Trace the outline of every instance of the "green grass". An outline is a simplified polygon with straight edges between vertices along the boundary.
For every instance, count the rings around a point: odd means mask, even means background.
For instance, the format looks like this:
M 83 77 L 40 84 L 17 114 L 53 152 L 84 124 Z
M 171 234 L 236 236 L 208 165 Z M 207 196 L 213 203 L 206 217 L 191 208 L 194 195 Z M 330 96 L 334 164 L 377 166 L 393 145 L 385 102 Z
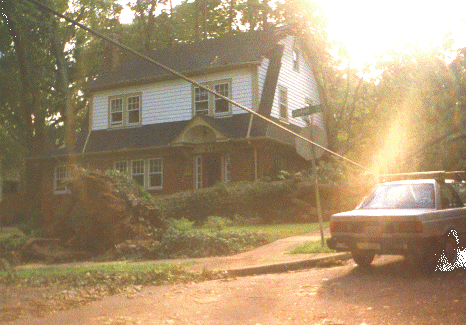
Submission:
M 169 272 L 182 269 L 189 263 L 181 263 L 183 264 L 157 262 L 139 263 L 133 263 L 125 261 L 119 262 L 79 266 L 69 266 L 26 268 L 16 268 L 14 276 L 18 278 L 64 277 L 65 276 L 84 276 L 90 273 L 115 274 L 119 273 L 134 274 L 136 275 L 151 272 Z M 225 227 L 226 231 L 238 231 L 245 230 L 253 232 L 259 232 L 271 238 L 271 240 L 319 231 L 319 223 L 302 223 L 298 224 L 289 224 L 257 225 L 231 226 Z M 11 276 L 11 272 L 4 271 L 0 271 L 0 278 Z M 0 235 L 11 236 L 10 232 L 0 232 Z M 323 224 L 324 227 L 328 227 L 328 222 Z M 317 246 L 320 247 L 320 241 Z M 298 251 L 293 253 L 299 253 Z
M 21 231 L 16 229 L 17 228 L 8 228 L 4 227 L 6 228 L 0 228 L 0 240 L 3 239 L 8 238 L 14 235 L 24 235 Z
M 228 230 L 237 231 L 246 230 L 254 232 L 261 232 L 272 236 L 278 238 L 282 238 L 304 234 L 319 231 L 319 223 L 300 223 L 298 224 L 291 224 L 255 225 L 233 226 L 229 226 L 225 228 Z M 323 226 L 324 228 L 328 227 L 329 223 L 324 221 Z
M 15 271 L 15 276 L 20 277 L 56 276 L 81 275 L 91 273 L 104 273 L 108 274 L 121 273 L 134 274 L 155 271 L 161 272 L 175 270 L 176 270 L 191 263 L 183 263 L 179 264 L 175 263 L 130 263 L 126 261 L 119 262 L 104 264 L 100 264 L 81 266 L 69 266 L 65 267 L 61 266 L 28 268 L 17 268 Z M 0 277 L 9 275 L 4 271 L 0 271 Z
M 287 253 L 292 254 L 301 254 L 320 253 L 331 253 L 335 251 L 330 249 L 329 249 L 325 243 L 323 247 L 322 244 L 320 240 L 318 241 L 309 242 L 299 245 Z

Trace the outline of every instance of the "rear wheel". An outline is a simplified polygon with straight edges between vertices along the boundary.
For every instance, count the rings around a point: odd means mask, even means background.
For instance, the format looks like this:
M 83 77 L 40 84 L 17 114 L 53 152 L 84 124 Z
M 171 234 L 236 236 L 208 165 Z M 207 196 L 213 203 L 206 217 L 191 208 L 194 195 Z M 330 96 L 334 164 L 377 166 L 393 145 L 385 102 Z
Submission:
M 451 234 L 446 235 L 441 244 L 440 249 L 440 266 L 445 269 L 450 269 L 454 267 L 458 261 L 458 242 L 455 236 Z
M 375 252 L 366 250 L 356 250 L 352 252 L 352 256 L 357 265 L 361 267 L 367 267 L 371 264 L 374 259 L 375 255 Z

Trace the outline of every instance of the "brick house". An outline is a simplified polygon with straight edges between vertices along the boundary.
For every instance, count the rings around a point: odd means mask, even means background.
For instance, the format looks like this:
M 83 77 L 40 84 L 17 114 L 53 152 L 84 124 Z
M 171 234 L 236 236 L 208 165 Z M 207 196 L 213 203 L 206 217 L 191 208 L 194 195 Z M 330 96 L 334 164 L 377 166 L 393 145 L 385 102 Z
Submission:
M 152 194 L 161 195 L 209 187 L 218 182 L 252 181 L 270 175 L 282 169 L 298 171 L 309 167 L 309 163 L 297 154 L 294 137 L 285 131 L 262 120 L 201 88 L 175 77 L 164 70 L 139 58 L 133 57 L 89 83 L 86 89 L 91 97 L 89 128 L 77 142 L 72 162 L 66 148 L 46 152 L 28 159 L 28 168 L 37 171 L 28 174 L 38 176 L 29 182 L 40 187 L 43 211 L 49 217 L 67 196 L 68 191 L 62 181 L 69 176 L 70 164 L 76 162 L 84 167 L 104 170 L 115 169 L 126 173 Z M 290 34 L 267 31 L 257 31 L 152 51 L 147 56 L 213 89 L 217 92 L 278 122 L 294 132 L 299 132 L 306 124 L 302 118 L 293 118 L 291 112 L 307 105 L 320 104 L 316 83 L 312 73 L 308 49 L 298 38 Z M 322 116 L 318 115 L 313 121 L 325 134 Z

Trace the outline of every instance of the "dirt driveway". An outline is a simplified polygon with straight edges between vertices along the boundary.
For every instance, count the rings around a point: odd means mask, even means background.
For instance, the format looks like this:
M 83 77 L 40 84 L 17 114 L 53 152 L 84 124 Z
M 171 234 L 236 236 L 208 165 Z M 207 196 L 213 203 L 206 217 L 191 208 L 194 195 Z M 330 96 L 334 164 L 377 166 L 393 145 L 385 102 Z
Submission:
M 254 325 L 291 324 L 466 324 L 466 287 L 464 270 L 456 270 L 452 272 L 436 272 L 425 274 L 416 272 L 400 257 L 380 257 L 375 260 L 373 267 L 368 270 L 362 270 L 349 261 L 344 265 L 331 268 L 319 268 L 279 274 L 272 274 L 188 284 L 144 288 L 141 292 L 130 297 L 123 295 L 111 296 L 75 309 L 51 314 L 41 318 L 30 317 L 10 324 L 181 324 L 249 324 Z

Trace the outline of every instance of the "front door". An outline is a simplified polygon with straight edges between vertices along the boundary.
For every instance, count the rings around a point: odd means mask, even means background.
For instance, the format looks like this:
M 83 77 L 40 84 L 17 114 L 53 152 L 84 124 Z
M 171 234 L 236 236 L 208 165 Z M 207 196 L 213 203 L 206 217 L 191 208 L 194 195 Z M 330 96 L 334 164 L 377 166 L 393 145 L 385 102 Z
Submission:
M 221 181 L 221 160 L 220 155 L 216 154 L 210 154 L 205 156 L 205 187 L 211 187 L 215 185 L 216 183 Z
M 205 188 L 214 186 L 216 183 L 221 181 L 221 155 L 215 153 L 213 154 L 207 154 L 199 155 L 194 157 L 194 161 L 195 189 Z

